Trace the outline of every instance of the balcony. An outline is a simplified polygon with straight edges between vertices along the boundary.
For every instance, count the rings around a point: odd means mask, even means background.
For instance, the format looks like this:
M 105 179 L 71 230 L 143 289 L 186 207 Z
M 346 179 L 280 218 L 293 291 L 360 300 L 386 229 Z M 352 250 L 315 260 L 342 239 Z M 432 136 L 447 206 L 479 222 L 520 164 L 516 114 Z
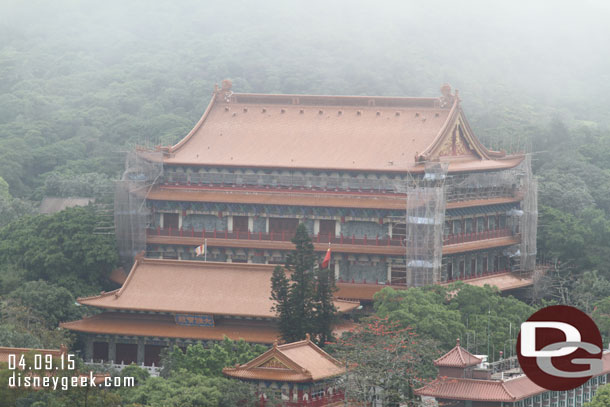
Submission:
M 465 243 L 474 241 L 492 239 L 513 236 L 512 230 L 508 228 L 503 228 L 505 229 L 488 230 L 477 232 L 457 234 L 452 234 L 444 237 L 443 241 L 443 245 L 449 245 Z
M 284 406 L 289 407 L 322 407 L 326 406 L 335 405 L 334 403 L 338 403 L 344 401 L 345 397 L 343 392 L 338 392 L 332 395 L 326 395 L 322 397 L 314 398 L 310 400 L 294 401 L 284 401 Z
M 147 236 L 181 237 L 190 238 L 196 238 L 245 240 L 271 242 L 290 242 L 294 236 L 295 231 L 285 231 L 264 233 L 260 232 L 256 233 L 247 231 L 233 231 L 203 230 L 197 231 L 193 229 L 174 229 L 170 228 L 164 229 L 159 228 L 153 229 L 148 228 Z M 317 234 L 311 236 L 313 243 L 328 244 L 358 245 L 371 246 L 388 246 L 399 247 L 403 246 L 403 239 L 395 237 L 383 236 L 368 237 L 366 234 L 362 237 L 350 236 L 345 236 L 342 234 L 338 237 L 332 234 Z

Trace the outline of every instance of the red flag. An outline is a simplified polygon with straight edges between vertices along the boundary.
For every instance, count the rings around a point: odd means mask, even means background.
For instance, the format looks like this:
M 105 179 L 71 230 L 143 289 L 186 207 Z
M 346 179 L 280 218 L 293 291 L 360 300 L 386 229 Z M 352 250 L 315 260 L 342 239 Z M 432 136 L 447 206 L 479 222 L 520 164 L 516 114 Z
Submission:
M 323 260 L 321 266 L 323 268 L 327 268 L 329 265 L 331 257 L 331 251 L 330 247 L 329 247 Z

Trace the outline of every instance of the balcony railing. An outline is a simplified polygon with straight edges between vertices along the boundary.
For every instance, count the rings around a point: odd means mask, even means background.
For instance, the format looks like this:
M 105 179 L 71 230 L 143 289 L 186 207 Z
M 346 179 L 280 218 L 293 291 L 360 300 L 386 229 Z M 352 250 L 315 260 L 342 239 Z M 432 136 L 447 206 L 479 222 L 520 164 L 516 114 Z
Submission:
M 85 365 L 98 368 L 103 370 L 110 369 L 114 369 L 118 371 L 122 371 L 122 370 L 127 367 L 131 364 L 119 363 L 114 363 L 114 361 L 101 361 L 97 362 L 92 359 L 89 361 L 85 361 Z M 155 366 L 153 362 L 152 366 L 147 366 L 142 363 L 141 365 L 134 364 L 143 369 L 148 371 L 151 376 L 159 376 L 161 371 L 161 367 Z
M 354 279 L 348 280 L 344 280 L 339 278 L 336 283 L 362 284 L 387 286 L 389 287 L 396 286 L 403 287 L 407 286 L 406 277 L 403 278 L 399 277 L 392 277 L 391 283 L 384 282 L 380 282 L 377 280 L 369 280 L 355 281 Z M 492 270 L 483 272 L 479 274 L 465 276 L 463 277 L 449 279 L 441 281 L 443 283 L 450 283 L 458 281 L 467 281 L 473 279 L 492 276 L 498 274 L 506 273 L 512 270 L 509 269 L 501 269 L 493 271 Z
M 512 230 L 508 228 L 503 229 L 489 230 L 478 232 L 467 233 L 447 235 L 444 239 L 442 244 L 446 245 L 456 244 L 482 240 L 511 236 L 513 235 Z
M 284 406 L 289 407 L 323 407 L 328 405 L 332 403 L 343 401 L 345 397 L 343 392 L 338 392 L 332 395 L 326 395 L 322 397 L 315 398 L 305 401 L 306 400 L 296 401 L 284 401 Z M 260 405 L 265 406 L 268 404 L 263 401 Z
M 442 282 L 450 283 L 458 281 L 465 281 L 478 278 L 492 276 L 498 274 L 506 273 L 512 271 L 509 269 L 499 269 L 499 270 L 492 271 L 494 270 L 486 271 L 485 271 L 480 274 L 469 275 L 467 276 L 448 279 Z
M 245 240 L 287 242 L 291 241 L 295 234 L 294 230 L 272 231 L 268 233 L 261 232 L 216 230 L 204 230 L 169 228 L 149 228 L 147 231 L 148 236 L 186 237 L 201 238 L 234 239 Z M 314 243 L 325 243 L 354 245 L 377 246 L 404 246 L 404 238 L 398 237 L 380 236 L 378 235 L 370 237 L 365 234 L 362 238 L 354 235 L 348 236 L 341 234 L 338 236 L 330 233 L 328 234 L 315 234 L 310 236 Z M 510 229 L 499 229 L 479 232 L 450 235 L 444 238 L 443 245 L 449 245 L 509 236 L 514 235 Z
M 221 231 L 215 230 L 174 229 L 170 228 L 162 229 L 147 229 L 148 236 L 160 236 L 204 238 L 233 239 L 261 241 L 271 241 L 284 242 L 291 241 L 295 234 L 294 230 L 286 231 L 279 231 L 266 233 L 260 232 L 238 231 L 230 232 L 226 230 Z M 316 234 L 311 236 L 313 242 L 318 243 L 348 244 L 357 245 L 380 246 L 403 246 L 403 238 L 384 236 L 380 237 L 379 235 L 372 237 L 365 235 L 363 237 L 349 236 L 329 234 Z

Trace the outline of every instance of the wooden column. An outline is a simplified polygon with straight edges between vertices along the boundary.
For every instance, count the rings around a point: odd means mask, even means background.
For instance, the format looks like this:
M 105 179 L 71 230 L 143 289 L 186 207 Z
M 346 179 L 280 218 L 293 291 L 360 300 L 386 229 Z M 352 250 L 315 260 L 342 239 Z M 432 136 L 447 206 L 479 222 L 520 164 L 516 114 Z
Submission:
M 144 339 L 142 338 L 138 338 L 137 345 L 137 363 L 140 367 L 144 362 L 145 358 L 145 348 Z
M 85 340 L 84 359 L 87 363 L 89 360 L 90 362 L 93 357 L 93 341 L 94 343 L 93 337 L 88 335 Z
M 115 359 L 116 359 L 116 340 L 114 337 L 109 340 L 108 345 L 108 360 L 112 361 L 113 363 L 117 363 Z

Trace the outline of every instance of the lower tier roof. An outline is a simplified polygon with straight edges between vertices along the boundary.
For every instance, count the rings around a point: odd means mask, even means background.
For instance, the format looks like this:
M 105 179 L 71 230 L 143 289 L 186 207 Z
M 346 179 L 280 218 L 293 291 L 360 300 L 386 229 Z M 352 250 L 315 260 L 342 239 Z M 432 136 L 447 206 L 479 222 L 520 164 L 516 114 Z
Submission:
M 120 289 L 95 296 L 77 299 L 79 303 L 107 309 L 196 314 L 222 315 L 258 318 L 276 318 L 275 313 L 271 309 L 275 302 L 271 298 L 271 278 L 274 267 L 269 265 L 149 259 L 140 257 L 136 261 L 126 281 Z M 347 312 L 359 307 L 359 302 L 336 300 L 335 305 L 339 312 Z

